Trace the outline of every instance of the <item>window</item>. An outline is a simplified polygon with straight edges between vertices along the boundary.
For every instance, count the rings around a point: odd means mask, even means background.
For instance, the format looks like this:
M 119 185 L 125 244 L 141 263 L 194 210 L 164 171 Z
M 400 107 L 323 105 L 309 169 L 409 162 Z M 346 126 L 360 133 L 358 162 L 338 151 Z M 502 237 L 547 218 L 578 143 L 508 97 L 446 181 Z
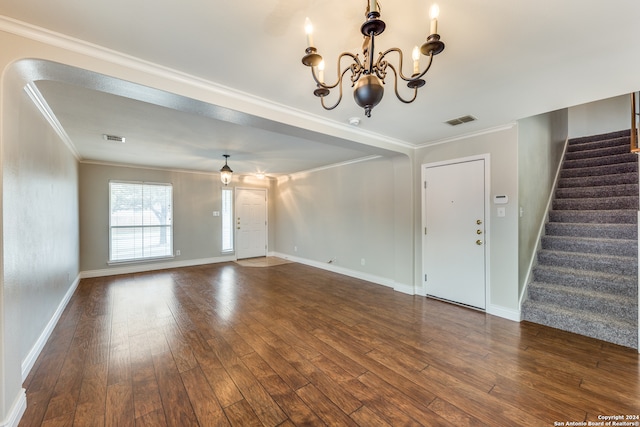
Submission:
M 231 189 L 222 189 L 222 210 L 221 214 L 222 218 L 222 252 L 230 252 L 234 251 L 233 242 L 233 193 Z
M 111 181 L 109 185 L 110 189 L 110 209 L 109 240 L 110 244 L 109 261 L 113 262 L 130 261 L 173 256 L 172 229 L 172 184 L 165 184 Z

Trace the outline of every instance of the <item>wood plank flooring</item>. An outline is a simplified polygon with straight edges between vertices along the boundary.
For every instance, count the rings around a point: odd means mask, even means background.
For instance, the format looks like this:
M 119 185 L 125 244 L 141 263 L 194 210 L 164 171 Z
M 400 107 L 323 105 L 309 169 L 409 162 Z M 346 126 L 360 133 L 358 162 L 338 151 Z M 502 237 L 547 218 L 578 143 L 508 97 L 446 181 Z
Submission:
M 640 363 L 637 351 L 528 323 L 517 323 L 423 297 L 406 295 L 378 285 L 293 263 L 261 268 L 244 267 L 233 262 L 155 272 L 82 280 L 26 382 L 28 408 L 19 426 L 403 426 L 556 426 L 566 422 L 599 421 L 599 416 L 636 416 L 640 414 Z

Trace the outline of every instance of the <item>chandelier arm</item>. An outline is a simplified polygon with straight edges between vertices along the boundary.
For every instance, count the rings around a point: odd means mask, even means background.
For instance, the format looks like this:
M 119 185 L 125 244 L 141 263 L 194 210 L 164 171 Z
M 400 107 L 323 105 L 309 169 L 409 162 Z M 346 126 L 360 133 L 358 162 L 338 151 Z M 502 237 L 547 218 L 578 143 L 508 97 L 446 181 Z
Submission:
M 315 67 L 311 67 L 312 76 L 316 84 L 320 87 L 326 89 L 332 89 L 336 87 L 341 84 L 345 73 L 350 70 L 355 74 L 359 76 L 362 72 L 363 67 L 357 55 L 355 55 L 349 52 L 344 52 L 337 58 L 337 69 L 338 79 L 335 83 L 330 85 L 323 82 L 320 82 L 316 74 Z M 343 57 L 351 57 L 354 63 L 350 65 L 341 72 L 340 67 L 341 61 Z
M 332 110 L 336 108 L 339 104 L 341 101 L 343 94 L 343 87 L 342 83 L 346 72 L 352 69 L 352 67 L 348 67 L 339 75 L 339 79 L 337 84 L 332 87 L 336 87 L 339 82 L 339 95 L 337 100 L 335 104 L 331 106 L 327 107 L 324 102 L 324 96 L 320 97 L 322 107 L 327 110 Z
M 380 53 L 376 62 L 376 69 L 378 68 L 379 64 L 381 64 L 388 53 L 397 52 L 399 56 L 399 73 L 394 69 L 394 73 L 400 76 L 401 79 L 407 82 L 415 81 L 421 79 L 429 70 L 432 64 L 433 60 L 433 54 L 431 53 L 428 55 L 429 59 L 427 66 L 419 75 L 412 75 L 411 77 L 407 77 L 402 73 L 403 65 L 403 55 L 402 51 L 398 48 L 391 48 L 386 51 Z M 390 62 L 389 66 L 393 68 Z
M 394 89 L 396 97 L 402 102 L 408 104 L 414 102 L 417 97 L 418 87 L 415 87 L 414 90 L 413 97 L 409 100 L 405 99 L 399 94 L 398 89 L 398 73 L 396 69 L 392 64 L 388 63 L 388 67 L 392 69 L 394 76 Z

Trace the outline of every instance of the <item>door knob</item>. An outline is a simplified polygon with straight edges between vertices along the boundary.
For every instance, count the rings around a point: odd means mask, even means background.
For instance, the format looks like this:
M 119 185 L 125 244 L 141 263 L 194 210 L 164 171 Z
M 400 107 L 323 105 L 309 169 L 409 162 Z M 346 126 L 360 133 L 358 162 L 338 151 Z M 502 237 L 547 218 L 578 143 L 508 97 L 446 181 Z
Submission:
M 480 240 L 476 240 L 476 244 L 478 245 L 482 245 L 484 243 Z
M 476 232 L 478 235 L 482 234 L 482 232 L 479 228 Z

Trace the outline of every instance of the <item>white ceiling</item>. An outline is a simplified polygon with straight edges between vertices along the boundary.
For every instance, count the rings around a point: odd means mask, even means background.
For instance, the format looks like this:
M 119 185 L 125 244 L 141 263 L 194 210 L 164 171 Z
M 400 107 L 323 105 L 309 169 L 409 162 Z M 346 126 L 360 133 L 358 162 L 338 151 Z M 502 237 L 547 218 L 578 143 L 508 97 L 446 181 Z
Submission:
M 394 98 L 392 77 L 387 78 L 385 97 L 368 119 L 355 104 L 347 81 L 342 103 L 333 111 L 324 111 L 312 93 L 314 88 L 309 70 L 300 63 L 305 50 L 304 21 L 308 15 L 313 21 L 315 43 L 327 62 L 326 79 L 335 78 L 335 60 L 342 51 L 361 53 L 362 36 L 359 31 L 367 0 L 265 0 L 257 1 L 143 0 L 77 1 L 1 0 L 0 15 L 129 55 L 248 95 L 258 103 L 276 106 L 287 114 L 302 115 L 346 129 L 345 137 L 337 138 L 255 116 L 182 99 L 164 105 L 74 83 L 72 78 L 61 81 L 41 81 L 36 84 L 83 160 L 200 170 L 217 170 L 223 164 L 221 155 L 228 152 L 233 170 L 242 173 L 264 172 L 275 176 L 392 152 L 363 142 L 362 133 L 415 147 L 502 125 L 537 114 L 631 92 L 640 89 L 640 60 L 633 46 L 640 17 L 640 2 L 633 0 L 610 0 L 601 3 L 590 0 L 437 0 L 440 7 L 439 32 L 447 47 L 435 60 L 415 103 L 406 105 Z M 409 57 L 413 46 L 423 42 L 428 31 L 430 2 L 379 0 L 387 29 L 377 40 L 376 51 L 399 46 Z M 470 113 L 479 120 L 453 128 L 443 122 L 447 120 Z M 105 132 L 127 137 L 125 145 L 107 144 L 101 137 Z M 362 120 L 357 130 L 346 124 L 352 116 Z

